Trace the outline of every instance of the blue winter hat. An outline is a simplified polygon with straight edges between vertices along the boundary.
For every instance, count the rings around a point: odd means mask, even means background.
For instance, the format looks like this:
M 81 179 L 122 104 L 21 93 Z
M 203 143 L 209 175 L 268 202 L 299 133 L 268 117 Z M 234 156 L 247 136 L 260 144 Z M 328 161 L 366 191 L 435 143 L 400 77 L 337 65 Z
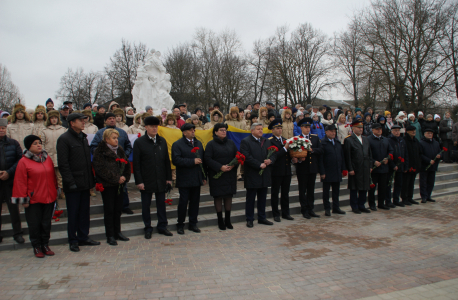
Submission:
M 292 110 L 292 114 L 296 113 L 297 112 L 297 108 L 293 107 Z
M 87 107 L 91 107 L 92 109 L 92 107 L 91 103 L 87 103 L 83 106 L 83 110 Z
M 53 100 L 50 98 L 48 98 L 45 105 L 46 105 L 50 102 L 54 104 Z
M 364 119 L 365 118 L 368 116 L 372 117 L 372 115 L 368 112 L 367 111 L 364 115 Z

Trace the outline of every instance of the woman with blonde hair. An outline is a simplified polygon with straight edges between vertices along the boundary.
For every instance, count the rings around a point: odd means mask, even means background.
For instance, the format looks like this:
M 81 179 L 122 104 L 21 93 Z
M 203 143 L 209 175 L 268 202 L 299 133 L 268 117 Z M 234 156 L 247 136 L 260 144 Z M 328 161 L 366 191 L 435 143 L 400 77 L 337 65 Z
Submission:
M 342 144 L 343 146 L 346 137 L 351 134 L 351 126 L 350 126 L 347 124 L 345 115 L 343 113 L 339 115 L 336 123 L 337 131 L 337 138 Z
M 93 162 L 97 185 L 102 185 L 102 191 L 101 191 L 103 203 L 105 231 L 108 245 L 117 246 L 116 240 L 127 241 L 130 240 L 121 233 L 121 218 L 123 203 L 123 189 L 125 184 L 130 181 L 131 171 L 130 165 L 127 160 L 128 159 L 122 147 L 118 145 L 119 132 L 115 129 L 109 128 L 104 131 L 102 140 L 94 151 Z
M 164 123 L 163 122 L 163 126 L 169 128 L 174 129 L 178 129 L 177 124 L 176 116 L 173 114 L 168 114 L 166 119 Z

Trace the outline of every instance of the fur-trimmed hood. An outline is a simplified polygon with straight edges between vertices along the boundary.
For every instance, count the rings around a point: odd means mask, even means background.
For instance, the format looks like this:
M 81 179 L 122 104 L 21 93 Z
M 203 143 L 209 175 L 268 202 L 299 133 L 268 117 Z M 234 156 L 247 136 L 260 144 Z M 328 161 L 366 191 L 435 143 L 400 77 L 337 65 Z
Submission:
M 113 112 L 111 108 L 113 105 L 118 105 L 119 107 L 119 104 L 117 102 L 113 101 L 109 104 L 109 106 L 107 112 Z
M 220 111 L 215 109 L 216 110 L 213 110 L 210 114 L 210 122 L 213 124 L 219 123 L 223 122 L 223 115 Z M 217 114 L 220 116 L 220 120 L 217 122 L 216 123 L 213 119 L 213 117 L 216 113 Z
M 44 113 L 43 121 L 46 121 L 47 120 L 47 116 L 46 109 L 44 106 L 40 105 L 38 105 L 35 110 L 33 114 L 33 115 L 32 119 L 34 123 L 37 119 L 36 118 L 37 113 L 40 112 Z
M 62 125 L 62 124 L 59 111 L 55 110 L 51 110 L 53 111 L 49 111 L 48 115 L 47 113 L 47 118 L 45 126 L 47 127 L 48 126 L 52 125 L 50 121 L 51 116 L 52 117 L 56 117 L 58 119 L 58 123 L 55 125 Z
M 236 122 L 237 121 L 241 121 L 242 119 L 240 115 L 238 107 L 234 106 L 233 108 L 232 106 L 229 112 L 229 114 L 227 114 L 225 119 L 227 120 L 225 121 L 235 121 L 233 117 L 232 119 L 232 113 L 236 112 L 237 114 Z
M 259 109 L 258 118 L 261 120 L 267 119 L 268 117 L 268 109 L 266 107 L 262 107 Z M 262 112 L 266 111 L 264 112 L 266 112 L 266 116 L 264 117 L 262 117 Z
M 140 118 L 142 117 L 142 114 L 141 113 L 137 113 L 136 115 L 135 113 L 134 120 L 133 125 L 134 123 L 134 125 L 139 123 L 136 122 L 140 119 L 140 124 L 139 122 L 140 126 L 142 124 L 142 120 Z
M 144 121 L 147 117 L 151 116 L 151 114 L 146 112 L 145 112 L 141 114 L 141 121 L 142 119 L 141 125 L 144 126 Z
M 168 114 L 164 123 L 163 122 L 163 126 L 167 126 L 169 122 L 169 120 L 173 120 L 175 122 L 172 124 L 176 126 L 177 125 L 177 121 L 175 115 L 173 114 Z
M 30 122 L 30 117 L 26 110 L 25 106 L 19 103 L 14 106 L 13 111 L 10 117 L 11 117 L 11 123 L 15 123 L 17 121 L 16 118 L 16 114 L 19 110 L 20 111 L 24 113 L 24 119 L 26 122 Z
M 185 121 L 185 123 L 189 123 L 192 124 L 192 120 L 193 119 L 189 118 Z M 198 125 L 195 126 L 199 126 L 203 128 L 202 123 L 202 121 L 198 120 Z
M 124 124 L 126 121 L 125 114 L 123 109 L 119 108 L 118 108 L 114 110 L 113 109 L 113 114 L 115 114 L 115 116 L 118 115 L 122 115 L 123 118 L 122 121 Z
M 283 122 L 288 121 L 289 121 L 293 122 L 292 111 L 289 109 L 284 109 L 281 115 L 281 118 Z M 290 114 L 290 117 L 287 119 L 285 118 L 286 114 Z

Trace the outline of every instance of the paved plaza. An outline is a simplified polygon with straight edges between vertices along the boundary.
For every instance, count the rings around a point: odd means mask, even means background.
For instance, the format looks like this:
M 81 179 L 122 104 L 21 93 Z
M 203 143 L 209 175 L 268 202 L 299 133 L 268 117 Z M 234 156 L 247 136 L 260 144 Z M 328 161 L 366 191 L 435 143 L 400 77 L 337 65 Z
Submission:
M 67 245 L 53 246 L 56 256 L 39 259 L 34 257 L 31 249 L 0 252 L 0 299 L 72 299 L 81 298 L 106 299 L 362 299 L 458 299 L 458 195 L 437 198 L 438 202 L 359 215 L 349 213 L 349 207 L 343 207 L 348 215 L 327 217 L 309 220 L 294 214 L 295 221 L 285 221 L 269 226 L 255 224 L 254 229 L 248 229 L 244 223 L 234 223 L 234 230 L 219 231 L 216 226 L 202 228 L 201 235 L 187 231 L 184 236 L 177 235 L 173 226 L 174 237 L 170 237 L 154 234 L 150 241 L 138 236 L 132 237 L 130 242 L 119 242 L 119 247 L 108 246 L 103 239 L 101 247 L 82 247 L 79 253 L 70 252 Z

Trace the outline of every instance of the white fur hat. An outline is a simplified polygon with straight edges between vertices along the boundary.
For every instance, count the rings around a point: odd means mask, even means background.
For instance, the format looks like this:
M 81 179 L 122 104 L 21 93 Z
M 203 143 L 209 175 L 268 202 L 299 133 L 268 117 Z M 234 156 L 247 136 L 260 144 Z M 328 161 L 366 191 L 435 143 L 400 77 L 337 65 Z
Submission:
M 408 119 L 410 119 L 410 117 L 414 117 L 415 119 L 415 115 L 413 114 L 408 114 Z
M 401 110 L 398 114 L 398 116 L 404 116 L 405 118 L 405 115 Z

